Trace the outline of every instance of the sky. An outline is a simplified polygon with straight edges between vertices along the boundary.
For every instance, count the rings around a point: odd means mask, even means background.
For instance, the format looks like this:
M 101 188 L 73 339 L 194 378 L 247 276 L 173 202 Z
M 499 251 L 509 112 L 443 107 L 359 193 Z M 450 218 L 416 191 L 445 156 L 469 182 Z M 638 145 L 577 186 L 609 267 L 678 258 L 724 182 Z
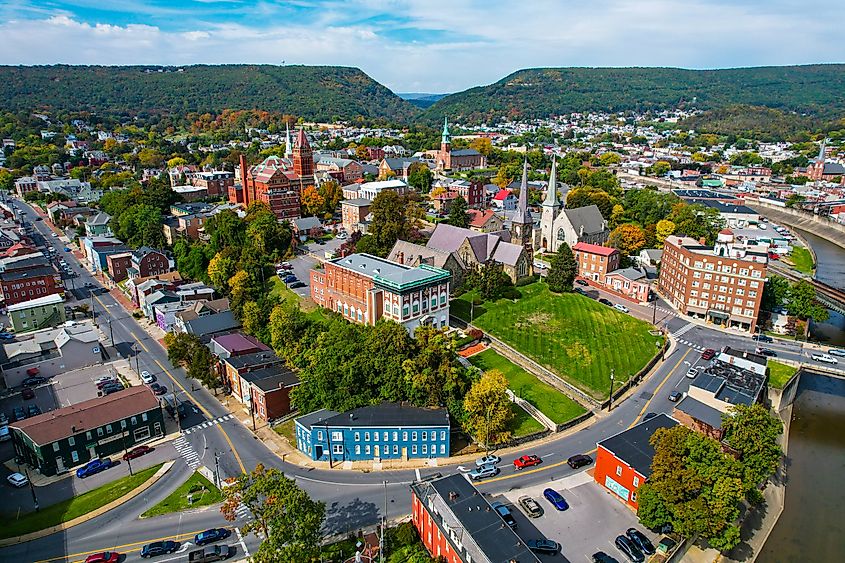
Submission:
M 717 68 L 845 61 L 845 0 L 293 0 L 0 0 L 0 64 L 148 64 L 175 65 L 229 63 L 303 64 L 356 66 L 394 91 L 444 93 L 492 83 L 519 69 L 548 66 L 668 66 L 688 68 Z

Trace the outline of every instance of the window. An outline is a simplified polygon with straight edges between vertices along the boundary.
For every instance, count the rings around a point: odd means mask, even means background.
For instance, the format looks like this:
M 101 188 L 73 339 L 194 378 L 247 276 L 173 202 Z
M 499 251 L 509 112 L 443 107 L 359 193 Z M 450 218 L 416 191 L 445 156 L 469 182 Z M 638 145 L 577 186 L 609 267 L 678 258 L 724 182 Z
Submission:
M 407 317 L 409 313 L 409 308 L 407 304 L 404 304 L 402 310 L 402 315 L 403 317 Z
M 415 441 L 418 439 L 418 435 L 416 431 L 415 431 L 413 432 L 412 433 L 412 440 Z
M 126 427 L 127 425 L 125 420 L 121 420 L 120 425 L 122 430 L 127 428 Z
M 398 455 L 398 446 L 394 444 L 393 447 L 393 455 Z
M 357 312 L 357 319 L 359 322 L 362 321 L 362 310 L 359 309 Z
M 317 434 L 317 439 L 321 441 L 323 440 L 323 433 L 322 431 L 318 431 Z
M 631 500 L 632 502 L 636 502 L 637 500 L 637 495 L 636 491 L 635 491 L 631 493 Z
M 377 431 L 373 433 L 373 440 L 375 441 L 379 441 L 379 432 Z
M 360 441 L 360 434 L 359 432 L 355 432 L 354 435 L 354 439 L 356 442 Z
M 412 454 L 416 455 L 417 453 L 417 445 L 415 444 L 413 445 L 412 446 Z
M 440 439 L 441 441 L 445 441 L 446 437 L 446 433 L 445 431 L 441 431 L 440 434 Z
M 369 432 L 365 432 L 365 441 L 370 441 L 370 434 Z
M 399 432 L 395 431 L 393 433 L 393 441 L 398 441 L 398 433 Z
M 137 429 L 133 431 L 135 443 L 136 442 L 148 439 L 150 436 L 150 431 L 149 427 L 142 427 Z
M 441 444 L 440 447 L 440 453 L 441 455 L 445 455 L 445 444 Z
M 332 449 L 332 453 L 335 454 L 343 454 L 343 444 L 333 444 Z
M 79 461 L 79 456 L 77 452 L 75 451 L 71 451 L 71 458 L 73 463 L 78 463 Z
M 92 441 L 92 435 L 90 431 L 87 431 L 86 434 L 86 439 L 90 441 L 91 439 Z
M 622 468 L 621 466 L 617 466 L 616 473 L 617 476 L 621 476 L 622 474 Z
M 142 421 L 145 422 L 148 420 L 148 417 L 146 413 L 142 413 Z
M 102 427 L 98 427 L 100 428 L 97 428 L 97 433 L 98 437 L 102 437 L 104 434 L 103 428 Z
M 422 444 L 422 454 L 425 455 L 428 453 L 427 448 L 427 444 Z
M 408 432 L 406 431 L 404 431 L 402 435 L 402 439 L 403 441 L 407 441 L 408 439 Z
M 440 304 L 443 305 L 446 303 L 446 294 L 445 292 L 440 294 Z
M 112 426 L 111 424 L 107 424 L 106 427 L 106 431 L 109 435 L 110 434 L 113 432 Z
M 639 479 L 636 475 L 635 477 L 634 475 L 632 485 L 633 483 L 633 487 L 638 487 L 640 483 L 639 480 Z
M 69 436 L 68 441 L 69 446 L 74 446 L 75 444 L 75 439 L 74 437 L 70 437 Z
M 371 451 L 370 445 L 368 444 L 366 445 L 365 446 L 365 453 L 366 455 L 370 455 Z
M 383 441 L 388 441 L 388 433 L 386 430 L 383 434 Z
M 53 442 L 53 448 L 54 452 L 58 452 L 60 448 L 59 447 L 59 443 L 57 442 Z
M 423 430 L 421 438 L 423 442 L 427 440 L 427 432 Z
M 332 433 L 331 437 L 332 441 L 339 442 L 343 441 L 343 436 L 342 432 L 338 431 L 332 431 Z

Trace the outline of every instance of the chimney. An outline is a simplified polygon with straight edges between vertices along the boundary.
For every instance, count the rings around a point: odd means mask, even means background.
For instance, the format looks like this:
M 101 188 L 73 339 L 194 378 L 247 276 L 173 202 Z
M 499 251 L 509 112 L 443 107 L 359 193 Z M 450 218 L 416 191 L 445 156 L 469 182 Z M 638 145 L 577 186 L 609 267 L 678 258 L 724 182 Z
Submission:
M 249 192 L 247 183 L 246 172 L 247 169 L 246 164 L 246 159 L 244 154 L 241 154 L 239 158 L 239 163 L 241 180 L 243 192 L 244 201 L 244 205 L 247 206 L 249 205 Z
M 397 255 L 398 261 L 400 264 L 404 264 L 405 263 L 404 258 L 404 252 L 400 251 Z

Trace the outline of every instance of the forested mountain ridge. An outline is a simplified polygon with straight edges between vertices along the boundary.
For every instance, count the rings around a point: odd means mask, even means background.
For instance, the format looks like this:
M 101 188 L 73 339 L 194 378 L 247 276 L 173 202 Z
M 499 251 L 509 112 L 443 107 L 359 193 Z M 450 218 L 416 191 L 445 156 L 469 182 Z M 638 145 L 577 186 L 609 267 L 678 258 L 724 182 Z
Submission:
M 503 118 L 539 118 L 574 112 L 603 111 L 643 111 L 681 108 L 711 110 L 740 104 L 773 108 L 789 112 L 805 113 L 832 119 L 845 115 L 845 65 L 837 64 L 765 67 L 713 70 L 690 70 L 674 68 L 541 68 L 520 70 L 490 85 L 478 87 L 446 96 L 425 111 L 419 119 L 435 125 L 446 114 L 454 121 L 471 123 L 488 122 Z
M 87 111 L 123 115 L 156 114 L 218 113 L 225 109 L 255 109 L 281 112 L 310 120 L 324 121 L 357 118 L 405 121 L 412 120 L 418 110 L 357 68 L 332 66 L 216 65 L 198 65 L 178 67 L 134 66 L 85 66 L 54 65 L 50 66 L 0 66 L 0 110 L 37 110 L 67 112 Z

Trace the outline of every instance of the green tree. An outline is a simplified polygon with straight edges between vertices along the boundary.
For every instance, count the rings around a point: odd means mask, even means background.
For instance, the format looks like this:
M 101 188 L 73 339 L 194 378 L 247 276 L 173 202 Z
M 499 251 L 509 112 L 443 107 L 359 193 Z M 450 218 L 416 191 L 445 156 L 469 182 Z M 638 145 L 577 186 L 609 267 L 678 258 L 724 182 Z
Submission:
M 724 221 L 721 217 L 719 211 L 713 208 L 709 208 L 699 204 L 688 205 L 680 203 L 673 206 L 671 214 L 667 218 L 677 225 L 674 234 L 684 235 L 696 239 L 704 239 L 707 244 L 714 244 L 717 234 L 724 226 Z
M 573 287 L 573 283 L 577 272 L 577 264 L 573 252 L 567 243 L 563 242 L 559 247 L 557 253 L 551 258 L 551 265 L 546 280 L 551 291 L 556 293 L 571 292 Z
M 132 247 L 148 246 L 154 248 L 163 248 L 166 243 L 163 232 L 163 219 L 158 208 L 145 204 L 135 204 L 126 209 L 117 217 L 112 219 L 112 225 L 116 236 Z
M 423 162 L 415 162 L 409 167 L 408 178 L 409 185 L 413 187 L 420 193 L 425 194 L 431 190 L 433 179 L 433 175 L 427 164 Z
M 614 200 L 606 191 L 589 187 L 580 187 L 570 191 L 567 196 L 566 201 L 566 207 L 571 209 L 589 206 L 590 205 L 596 205 L 604 218 L 611 218 L 614 206 Z
M 259 563 L 274 563 L 280 561 L 309 561 L 319 556 L 322 535 L 321 530 L 325 517 L 325 504 L 319 501 L 315 501 L 292 480 L 276 469 L 265 467 L 259 464 L 252 472 L 243 474 L 234 479 L 230 486 L 223 488 L 224 500 L 221 511 L 227 520 L 235 522 L 239 505 L 245 505 L 254 517 L 241 528 L 244 534 L 259 533 L 264 537 L 261 544 L 249 560 Z
M 297 302 L 286 302 L 273 307 L 269 319 L 270 342 L 276 354 L 285 359 L 288 364 L 299 367 L 303 367 L 302 356 L 304 351 L 313 344 L 313 340 L 304 336 L 312 323 L 300 309 Z
M 664 161 L 657 161 L 651 166 L 646 169 L 647 174 L 660 177 L 666 175 L 671 169 L 671 163 Z
M 785 305 L 789 297 L 790 283 L 786 278 L 772 273 L 764 284 L 761 304 L 761 308 L 766 311 L 773 311 Z
M 460 195 L 452 201 L 446 222 L 451 225 L 462 228 L 468 228 L 469 222 L 469 217 L 467 211 L 467 201 Z
M 787 308 L 788 313 L 806 322 L 806 326 L 805 337 L 809 333 L 810 321 L 823 322 L 828 319 L 829 314 L 826 308 L 816 300 L 815 290 L 811 283 L 803 279 L 793 283 L 790 288 L 789 292 Z
M 414 338 L 418 347 L 418 352 L 403 363 L 404 377 L 408 397 L 414 404 L 422 406 L 454 405 L 453 401 L 460 401 L 468 390 L 470 382 L 466 371 L 457 361 L 453 338 L 443 329 L 438 329 L 428 326 L 421 326 L 416 329 Z
M 4 169 L 0 169 L 0 190 L 8 192 L 12 192 L 14 189 L 14 177 L 10 171 Z
M 724 441 L 740 453 L 740 459 L 745 472 L 744 481 L 746 491 L 755 488 L 774 473 L 784 453 L 778 443 L 778 438 L 784 429 L 780 420 L 772 415 L 759 402 L 751 406 L 743 405 L 734 405 L 729 412 L 722 414 L 722 427 L 724 431 Z
M 511 279 L 504 273 L 502 264 L 491 261 L 480 268 L 478 279 L 479 286 L 478 286 L 481 298 L 488 301 L 497 299 L 501 296 L 506 288 L 512 285 Z
M 230 255 L 229 249 L 217 253 L 210 261 L 208 265 L 207 272 L 210 282 L 222 292 L 227 295 L 229 291 L 228 281 L 236 273 L 237 265 L 236 259 Z
M 220 384 L 220 379 L 215 372 L 213 368 L 213 363 L 216 358 L 209 349 L 197 338 L 191 349 L 191 358 L 187 368 L 187 377 L 195 379 L 208 388 L 216 391 Z
M 505 441 L 511 436 L 507 428 L 513 414 L 506 391 L 508 387 L 508 381 L 499 370 L 490 370 L 483 374 L 481 378 L 473 383 L 464 400 L 464 408 L 466 415 L 466 428 L 478 441 L 487 445 L 500 443 Z
M 405 202 L 394 190 L 384 190 L 375 197 L 371 205 L 372 221 L 368 229 L 368 235 L 361 240 L 359 244 L 368 237 L 372 237 L 374 254 L 384 256 L 388 253 L 398 239 L 403 238 L 406 233 L 405 209 Z
M 667 219 L 662 219 L 656 223 L 655 232 L 656 239 L 660 248 L 662 249 L 665 239 L 674 233 L 676 226 L 673 222 Z

